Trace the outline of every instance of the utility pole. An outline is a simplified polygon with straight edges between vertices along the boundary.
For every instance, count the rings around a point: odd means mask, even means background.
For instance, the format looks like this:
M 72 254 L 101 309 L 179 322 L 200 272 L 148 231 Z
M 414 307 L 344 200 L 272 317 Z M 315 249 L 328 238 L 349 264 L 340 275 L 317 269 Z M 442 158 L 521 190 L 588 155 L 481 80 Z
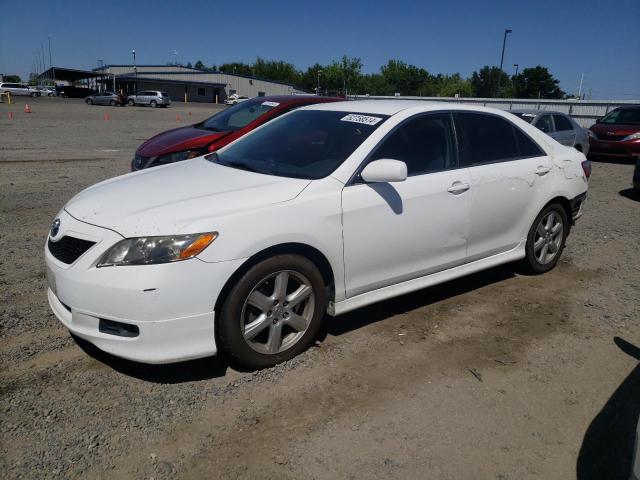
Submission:
M 135 49 L 132 50 L 133 60 L 133 65 L 135 80 L 135 92 L 137 95 L 137 75 L 136 58 L 136 54 Z
M 318 69 L 317 74 L 317 96 L 320 96 L 320 76 L 322 72 L 322 70 Z
M 578 98 L 579 99 L 581 99 L 583 83 L 584 75 L 584 73 L 581 73 L 579 85 Z
M 48 41 L 49 57 L 49 61 L 50 67 L 52 70 L 52 79 L 53 85 L 55 88 L 55 69 L 53 68 L 52 61 L 52 60 L 51 37 L 49 35 L 48 37 Z
M 507 34 L 512 33 L 512 29 L 507 28 L 504 32 L 504 35 L 502 49 L 500 65 L 500 70 L 498 76 L 498 80 L 496 96 L 499 96 L 500 93 L 501 75 L 503 72 L 503 66 L 504 56 L 506 44 Z
M 177 50 L 174 50 L 173 55 L 174 53 L 174 66 L 177 66 L 177 56 L 178 54 Z

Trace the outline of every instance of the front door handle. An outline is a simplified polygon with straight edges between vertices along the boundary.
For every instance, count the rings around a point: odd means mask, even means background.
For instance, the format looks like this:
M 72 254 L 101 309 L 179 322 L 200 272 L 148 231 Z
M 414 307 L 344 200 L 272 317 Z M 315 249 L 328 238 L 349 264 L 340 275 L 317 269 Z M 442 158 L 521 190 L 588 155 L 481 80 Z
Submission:
M 550 172 L 551 168 L 549 167 L 542 166 L 538 166 L 538 167 L 535 172 L 535 174 L 539 176 L 543 176 Z
M 470 189 L 470 185 L 467 183 L 459 182 L 461 181 L 455 181 L 447 190 L 448 192 L 453 194 L 456 195 L 460 194 Z

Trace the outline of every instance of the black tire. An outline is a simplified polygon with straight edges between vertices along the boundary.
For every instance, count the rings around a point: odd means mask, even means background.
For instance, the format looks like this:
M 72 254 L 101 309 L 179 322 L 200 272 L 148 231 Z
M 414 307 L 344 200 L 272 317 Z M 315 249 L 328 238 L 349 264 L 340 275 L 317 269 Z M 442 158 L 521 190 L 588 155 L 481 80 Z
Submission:
M 51 97 L 54 95 L 51 93 L 50 93 L 46 96 Z
M 558 262 L 564 249 L 566 240 L 570 227 L 566 212 L 562 205 L 558 203 L 553 203 L 546 206 L 535 219 L 528 233 L 526 245 L 526 255 L 524 261 L 524 266 L 529 273 L 536 274 L 541 274 L 552 270 Z M 539 225 L 541 225 L 542 220 L 555 213 L 557 219 L 562 223 L 562 230 L 558 246 L 554 256 L 546 263 L 541 262 L 539 258 L 542 250 L 537 254 L 535 247 L 536 239 L 541 240 L 541 236 L 538 230 Z M 550 248 L 552 243 L 549 243 L 549 252 Z M 547 232 L 551 236 L 551 232 Z
M 118 103 L 114 100 L 111 100 L 109 103 L 110 106 L 116 106 L 117 104 Z
M 152 108 L 156 108 L 157 104 L 158 103 L 154 100 L 153 99 L 150 103 L 150 105 Z
M 135 106 L 135 101 L 133 99 L 129 99 L 131 100 L 127 100 L 129 101 L 127 102 L 129 106 Z
M 38 94 L 34 92 L 29 95 L 33 98 L 35 98 L 39 95 Z
M 285 254 L 275 256 L 262 261 L 248 269 L 237 281 L 228 292 L 217 315 L 216 322 L 219 349 L 234 363 L 247 369 L 260 369 L 270 367 L 297 356 L 310 346 L 318 335 L 326 309 L 327 296 L 323 277 L 313 262 L 302 256 Z M 302 275 L 309 281 L 314 297 L 313 309 L 306 330 L 289 348 L 274 354 L 257 352 L 244 337 L 244 327 L 243 310 L 249 295 L 269 277 L 283 271 L 292 276 L 296 274 Z M 270 334 L 270 324 L 262 333 Z
M 86 104 L 91 105 L 93 105 L 93 101 L 90 99 L 86 99 Z
M 582 145 L 578 144 L 574 145 L 574 148 L 580 152 L 583 152 L 583 148 Z

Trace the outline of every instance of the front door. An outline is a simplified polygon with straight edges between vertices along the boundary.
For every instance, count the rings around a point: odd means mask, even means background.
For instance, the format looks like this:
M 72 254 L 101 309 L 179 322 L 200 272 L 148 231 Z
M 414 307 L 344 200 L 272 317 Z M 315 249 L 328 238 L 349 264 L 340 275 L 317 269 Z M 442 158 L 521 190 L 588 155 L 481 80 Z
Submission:
M 554 114 L 553 117 L 555 128 L 555 132 L 553 136 L 558 142 L 564 145 L 571 147 L 575 145 L 576 133 L 573 125 L 569 119 L 561 115 Z
M 400 125 L 382 140 L 368 161 L 385 158 L 405 161 L 409 177 L 403 182 L 368 184 L 359 179 L 345 187 L 342 192 L 344 252 L 346 296 L 350 297 L 383 287 L 429 274 L 464 263 L 466 255 L 468 220 L 470 206 L 469 177 L 468 168 L 459 168 L 451 115 L 447 113 L 434 113 L 413 117 Z

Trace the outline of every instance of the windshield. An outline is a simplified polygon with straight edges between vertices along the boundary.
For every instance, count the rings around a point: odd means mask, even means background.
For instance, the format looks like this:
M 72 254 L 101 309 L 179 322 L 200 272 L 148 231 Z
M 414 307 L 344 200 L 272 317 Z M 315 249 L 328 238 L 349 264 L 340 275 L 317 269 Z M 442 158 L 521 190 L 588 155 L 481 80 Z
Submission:
M 611 112 L 602 119 L 599 123 L 612 124 L 627 124 L 640 125 L 640 109 L 618 109 Z
M 513 112 L 513 111 L 509 113 L 511 113 L 528 122 L 529 123 L 531 123 L 536 116 L 536 114 L 523 112 Z
M 204 121 L 194 126 L 213 131 L 233 131 L 244 127 L 265 113 L 279 105 L 279 103 L 259 100 L 252 100 L 243 102 L 224 110 Z
M 210 161 L 224 165 L 279 176 L 309 179 L 317 179 L 325 177 L 334 171 L 388 117 L 383 115 L 356 114 L 336 111 L 308 110 L 295 111 L 268 124 L 250 135 L 239 140 L 223 151 L 207 157 Z

